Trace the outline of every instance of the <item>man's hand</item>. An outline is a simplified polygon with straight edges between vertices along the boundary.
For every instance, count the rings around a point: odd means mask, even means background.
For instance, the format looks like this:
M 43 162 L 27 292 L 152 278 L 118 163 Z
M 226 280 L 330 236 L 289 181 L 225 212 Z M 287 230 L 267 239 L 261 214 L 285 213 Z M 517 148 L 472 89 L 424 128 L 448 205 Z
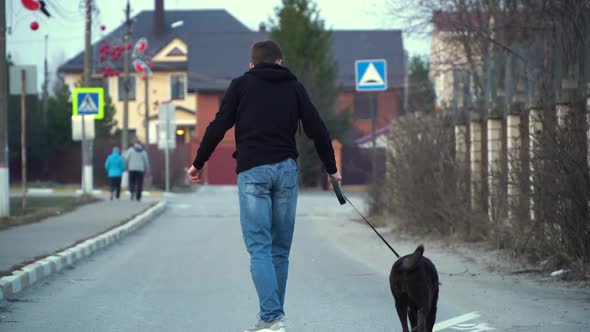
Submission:
M 333 174 L 328 175 L 331 177 L 337 180 L 337 181 L 341 186 L 342 182 L 342 177 L 339 172 L 337 172 Z
M 191 183 L 195 184 L 196 183 L 200 183 L 202 170 L 197 169 L 193 166 L 191 166 L 187 172 L 189 178 L 191 182 Z

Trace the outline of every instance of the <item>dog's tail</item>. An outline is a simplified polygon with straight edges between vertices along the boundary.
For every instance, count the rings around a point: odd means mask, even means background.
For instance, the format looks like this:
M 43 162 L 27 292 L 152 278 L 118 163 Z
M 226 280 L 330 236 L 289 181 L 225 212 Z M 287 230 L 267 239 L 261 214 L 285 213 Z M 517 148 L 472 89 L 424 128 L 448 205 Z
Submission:
M 412 270 L 423 255 L 424 251 L 424 247 L 421 243 L 417 248 L 413 254 L 407 256 L 404 260 L 401 267 L 404 270 Z

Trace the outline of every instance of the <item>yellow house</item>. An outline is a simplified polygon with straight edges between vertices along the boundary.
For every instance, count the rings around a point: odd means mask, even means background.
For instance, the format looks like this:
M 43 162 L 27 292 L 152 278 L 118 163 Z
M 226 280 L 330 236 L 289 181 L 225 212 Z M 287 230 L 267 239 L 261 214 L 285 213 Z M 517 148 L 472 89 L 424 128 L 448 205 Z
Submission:
M 213 91 L 218 94 L 214 99 L 218 99 L 229 83 L 229 77 L 234 76 L 242 71 L 241 67 L 230 66 L 231 74 L 216 74 L 225 70 L 227 66 L 216 70 L 217 65 L 210 65 L 208 61 L 219 61 L 215 54 L 209 54 L 206 60 L 200 59 L 201 46 L 206 45 L 213 32 L 218 33 L 225 37 L 249 35 L 253 32 L 224 10 L 191 10 L 163 11 L 163 0 L 156 0 L 156 11 L 142 11 L 133 18 L 132 34 L 129 39 L 132 46 L 143 37 L 149 42 L 143 60 L 150 63 L 152 73 L 146 82 L 143 73 L 136 72 L 130 64 L 128 117 L 128 126 L 131 140 L 135 137 L 145 142 L 146 134 L 145 116 L 146 102 L 146 83 L 148 106 L 148 144 L 156 144 L 158 139 L 158 104 L 169 101 L 176 106 L 176 126 L 177 142 L 188 142 L 196 136 L 198 93 L 204 93 L 210 98 Z M 123 76 L 123 56 L 102 58 L 100 48 L 107 43 L 112 49 L 117 45 L 123 46 L 124 27 L 120 26 L 93 45 L 92 66 L 92 85 L 104 87 L 116 110 L 114 118 L 117 122 L 118 129 L 122 129 L 124 108 L 123 95 L 124 80 Z M 83 51 L 59 67 L 59 71 L 64 81 L 71 89 L 81 81 L 83 66 Z M 104 75 L 108 66 L 113 71 L 118 72 L 120 76 L 110 77 Z M 245 38 L 246 51 L 255 39 Z M 130 63 L 134 60 L 130 49 Z M 247 57 L 243 68 L 247 69 Z M 211 74 L 212 69 L 216 77 Z
M 156 67 L 147 81 L 142 73 L 130 72 L 130 84 L 128 110 L 129 127 L 132 134 L 144 142 L 146 136 L 145 121 L 146 89 L 147 83 L 149 127 L 149 144 L 157 144 L 157 134 L 158 122 L 157 118 L 158 110 L 157 106 L 159 102 L 171 101 L 177 108 L 176 117 L 177 131 L 187 143 L 194 134 L 194 129 L 196 122 L 196 93 L 187 93 L 187 70 L 180 70 L 162 71 Z M 123 74 L 117 77 L 104 77 L 99 73 L 94 73 L 93 78 L 94 83 L 104 87 L 117 111 L 114 116 L 118 126 L 122 128 L 123 118 Z M 174 38 L 151 58 L 152 63 L 187 63 L 188 49 L 185 42 L 178 38 Z M 81 81 L 81 73 L 73 72 L 65 72 L 63 77 L 65 82 L 71 89 Z

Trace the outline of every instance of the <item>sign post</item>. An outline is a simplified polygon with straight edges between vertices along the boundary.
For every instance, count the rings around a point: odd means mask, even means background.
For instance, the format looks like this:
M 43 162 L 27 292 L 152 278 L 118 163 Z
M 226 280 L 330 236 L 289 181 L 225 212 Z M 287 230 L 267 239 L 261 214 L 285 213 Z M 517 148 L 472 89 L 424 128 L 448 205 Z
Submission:
M 165 151 L 165 191 L 170 192 L 170 172 L 169 149 L 175 149 L 176 143 L 175 136 L 174 134 L 176 129 L 175 112 L 175 106 L 170 103 L 163 103 L 159 105 L 159 113 L 158 117 L 159 121 L 158 146 Z
M 73 110 L 72 114 L 75 116 L 79 115 L 83 118 L 81 122 L 82 132 L 81 138 L 82 144 L 82 162 L 83 166 L 82 171 L 82 192 L 85 194 L 90 194 L 93 190 L 93 169 L 90 156 L 86 148 L 87 144 L 86 121 L 85 117 L 90 116 L 94 119 L 104 119 L 104 92 L 102 88 L 98 87 L 85 87 L 83 88 L 74 88 L 72 106 Z
M 27 136 L 26 117 L 26 94 L 36 94 L 36 66 L 14 66 L 10 68 L 10 93 L 13 95 L 20 95 L 21 103 L 21 182 L 22 190 L 21 207 L 26 209 L 27 203 L 27 157 L 26 140 Z
M 22 195 L 21 206 L 24 210 L 27 205 L 27 161 L 26 138 L 26 93 L 25 89 L 26 83 L 26 73 L 23 68 L 21 71 L 21 168 L 22 190 Z
M 370 92 L 369 99 L 369 104 L 371 120 L 371 130 L 373 151 L 372 152 L 372 177 L 375 182 L 377 175 L 377 160 L 376 137 L 377 113 L 377 98 L 376 91 L 387 91 L 387 64 L 385 59 L 375 59 L 373 60 L 355 60 L 355 73 L 356 91 L 361 92 Z

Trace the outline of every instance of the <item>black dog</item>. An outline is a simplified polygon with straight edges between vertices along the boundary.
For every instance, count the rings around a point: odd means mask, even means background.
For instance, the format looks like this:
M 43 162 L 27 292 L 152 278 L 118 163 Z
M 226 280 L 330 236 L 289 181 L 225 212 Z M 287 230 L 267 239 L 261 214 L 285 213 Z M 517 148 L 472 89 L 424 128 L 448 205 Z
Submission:
M 394 298 L 397 311 L 404 332 L 409 332 L 407 320 L 409 319 L 413 331 L 418 332 L 432 332 L 436 317 L 437 305 L 439 289 L 439 281 L 437 272 L 433 263 L 427 258 L 423 256 L 424 248 L 421 244 L 413 254 L 407 255 L 400 258 L 394 263 L 389 277 L 391 290 Z

